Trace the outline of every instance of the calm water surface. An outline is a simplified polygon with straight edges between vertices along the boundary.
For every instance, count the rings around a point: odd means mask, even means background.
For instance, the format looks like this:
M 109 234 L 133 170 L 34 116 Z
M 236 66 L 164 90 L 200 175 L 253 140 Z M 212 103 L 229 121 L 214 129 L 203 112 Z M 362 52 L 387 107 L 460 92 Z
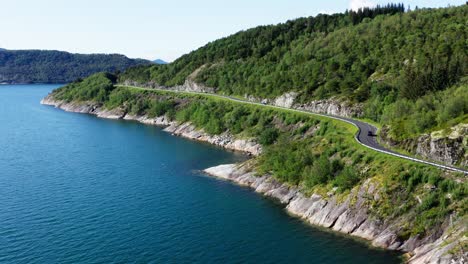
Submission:
M 369 248 L 365 244 L 336 234 L 315 229 L 287 215 L 281 206 L 246 189 L 202 175 L 199 170 L 215 165 L 243 160 L 245 157 L 208 145 L 174 137 L 156 128 L 132 122 L 105 120 L 82 114 L 68 113 L 39 104 L 40 99 L 57 86 L 47 85 L 4 86 L 0 87 L 0 263 L 399 263 L 397 254 Z

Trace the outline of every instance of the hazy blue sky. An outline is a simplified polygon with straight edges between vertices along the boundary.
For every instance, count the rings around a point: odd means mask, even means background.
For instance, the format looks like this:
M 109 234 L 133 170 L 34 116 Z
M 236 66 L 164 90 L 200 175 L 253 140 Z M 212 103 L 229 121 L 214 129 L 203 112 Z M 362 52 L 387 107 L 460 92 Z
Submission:
M 150 59 L 160 58 L 170 61 L 213 40 L 257 25 L 274 24 L 298 17 L 315 15 L 321 12 L 326 13 L 342 12 L 348 9 L 365 5 L 384 4 L 389 1 L 373 0 L 329 0 L 323 1 L 301 0 L 166 0 L 8 0 L 0 0 L 0 47 L 10 49 L 53 49 L 84 53 L 121 53 L 131 57 L 138 57 Z M 406 0 L 405 5 L 424 7 L 441 7 L 464 4 L 466 0 Z

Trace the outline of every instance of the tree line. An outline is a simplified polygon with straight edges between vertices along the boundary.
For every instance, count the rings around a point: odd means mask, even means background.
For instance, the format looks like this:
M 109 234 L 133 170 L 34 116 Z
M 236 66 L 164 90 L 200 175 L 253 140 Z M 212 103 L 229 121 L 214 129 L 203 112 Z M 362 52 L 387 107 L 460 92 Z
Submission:
M 148 61 L 139 59 L 130 59 L 122 55 L 116 54 L 93 54 L 89 55 L 79 54 L 75 54 L 59 51 L 35 50 L 0 50 L 0 82 L 15 83 L 66 83 L 71 82 L 79 78 L 85 78 L 92 74 L 99 72 L 118 72 L 137 65 L 147 65 L 152 63 Z

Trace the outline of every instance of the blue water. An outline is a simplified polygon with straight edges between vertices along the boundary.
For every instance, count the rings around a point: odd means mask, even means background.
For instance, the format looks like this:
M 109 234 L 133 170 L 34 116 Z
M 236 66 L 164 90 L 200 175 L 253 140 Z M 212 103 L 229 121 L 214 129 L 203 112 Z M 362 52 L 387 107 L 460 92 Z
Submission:
M 203 175 L 199 170 L 215 165 L 245 160 L 244 156 L 225 151 L 209 145 L 171 136 L 158 128 L 131 122 L 106 120 L 87 115 L 64 112 L 38 103 L 55 85 L 34 85 L 14 86 L 2 85 L 0 92 L 0 263 L 398 263 L 397 254 L 369 248 L 366 244 L 337 234 L 316 229 L 286 214 L 281 206 L 244 188 Z

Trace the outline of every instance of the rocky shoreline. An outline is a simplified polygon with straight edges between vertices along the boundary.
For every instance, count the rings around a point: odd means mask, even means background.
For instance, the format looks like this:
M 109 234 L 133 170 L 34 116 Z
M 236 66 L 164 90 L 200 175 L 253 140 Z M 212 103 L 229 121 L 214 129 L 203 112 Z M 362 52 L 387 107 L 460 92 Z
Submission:
M 366 180 L 359 188 L 354 188 L 348 196 L 343 199 L 338 195 L 332 192 L 327 193 L 327 198 L 317 194 L 306 196 L 296 187 L 279 182 L 269 175 L 259 177 L 244 164 L 228 164 L 205 169 L 207 174 L 230 181 L 240 185 L 249 187 L 266 196 L 276 199 L 285 206 L 287 212 L 302 219 L 311 224 L 331 229 L 331 230 L 358 237 L 371 241 L 373 246 L 406 252 L 407 261 L 412 264 L 433 263 L 465 263 L 463 253 L 460 259 L 450 253 L 457 245 L 456 238 L 466 230 L 462 223 L 457 231 L 446 229 L 439 232 L 439 237 L 435 234 L 426 238 L 411 237 L 404 241 L 400 240 L 397 234 L 399 226 L 405 219 L 398 219 L 388 222 L 373 218 L 369 213 L 369 202 L 373 199 L 379 199 L 379 184 L 371 179 Z
M 273 177 L 266 175 L 259 177 L 249 169 L 248 163 L 243 164 L 233 164 L 216 166 L 205 170 L 207 174 L 234 182 L 252 188 L 257 192 L 276 199 L 285 206 L 289 213 L 303 219 L 309 223 L 331 229 L 335 231 L 366 239 L 372 242 L 373 246 L 408 252 L 408 262 L 413 264 L 428 263 L 463 263 L 466 258 L 465 253 L 455 255 L 451 253 L 457 245 L 457 239 L 466 229 L 462 219 L 453 223 L 447 223 L 443 229 L 433 231 L 431 235 L 421 238 L 416 236 L 403 240 L 397 234 L 406 219 L 394 219 L 387 221 L 373 218 L 369 212 L 371 201 L 380 199 L 380 184 L 372 179 L 366 181 L 344 198 L 330 191 L 326 196 L 317 194 L 306 196 L 298 188 L 276 181 Z M 164 126 L 164 131 L 190 139 L 207 142 L 230 150 L 241 151 L 254 156 L 261 154 L 262 150 L 261 146 L 252 139 L 237 139 L 227 132 L 220 135 L 210 135 L 196 128 L 190 123 L 179 124 L 164 117 L 133 116 L 119 109 L 108 110 L 92 102 L 69 103 L 62 101 L 55 100 L 49 95 L 41 101 L 41 104 L 53 106 L 71 112 L 92 114 L 102 118 L 132 120 L 151 125 Z M 458 228 L 453 228 L 456 224 Z
M 108 110 L 103 107 L 91 102 L 69 103 L 62 101 L 54 100 L 50 95 L 41 100 L 41 104 L 53 106 L 68 112 L 82 113 L 96 115 L 97 117 L 109 119 L 118 119 L 131 120 L 150 125 L 165 127 L 164 131 L 175 135 L 194 140 L 206 142 L 230 150 L 243 152 L 249 155 L 258 156 L 262 151 L 262 146 L 252 139 L 240 139 L 236 138 L 228 132 L 225 132 L 219 135 L 210 135 L 201 130 L 198 129 L 190 123 L 179 123 L 168 119 L 164 116 L 152 118 L 145 115 L 137 116 L 128 114 L 118 109 Z

